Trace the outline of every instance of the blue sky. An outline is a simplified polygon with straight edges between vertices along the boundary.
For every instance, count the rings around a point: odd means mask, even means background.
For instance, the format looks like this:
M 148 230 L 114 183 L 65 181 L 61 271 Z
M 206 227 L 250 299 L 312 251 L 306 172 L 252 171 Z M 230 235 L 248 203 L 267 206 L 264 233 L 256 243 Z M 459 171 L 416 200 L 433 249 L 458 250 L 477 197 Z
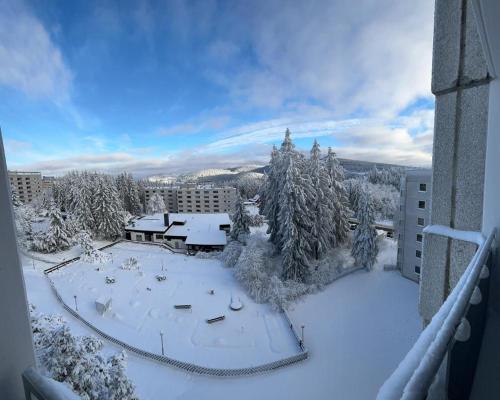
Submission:
M 40 169 L 47 174 L 61 174 L 70 169 L 85 168 L 117 172 L 125 169 L 142 176 L 155 173 L 175 174 L 199 169 L 264 163 L 268 160 L 271 144 L 279 143 L 286 128 L 290 128 L 298 146 L 307 150 L 316 137 L 324 149 L 331 145 L 341 157 L 416 165 L 430 165 L 434 106 L 430 88 L 433 10 L 433 1 L 360 0 L 356 9 L 343 0 L 293 2 L 284 0 L 228 1 L 26 1 L 1 0 L 0 5 L 0 93 L 0 118 L 9 169 Z

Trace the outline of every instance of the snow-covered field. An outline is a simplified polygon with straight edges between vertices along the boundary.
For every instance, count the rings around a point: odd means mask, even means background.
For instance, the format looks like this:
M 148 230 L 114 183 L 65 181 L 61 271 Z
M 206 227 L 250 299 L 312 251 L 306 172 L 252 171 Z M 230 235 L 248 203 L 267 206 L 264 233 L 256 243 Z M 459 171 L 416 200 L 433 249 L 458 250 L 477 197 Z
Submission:
M 234 368 L 254 366 L 298 354 L 299 347 L 281 313 L 276 313 L 267 305 L 257 304 L 248 298 L 234 278 L 231 270 L 224 268 L 219 260 L 211 259 L 201 259 L 172 253 L 160 247 L 130 243 L 121 243 L 104 251 L 112 254 L 112 261 L 102 266 L 77 261 L 49 275 L 66 304 L 73 306 L 76 294 L 79 314 L 105 332 L 136 347 L 161 354 L 160 331 L 164 332 L 165 355 L 179 360 L 215 368 Z M 96 311 L 95 302 L 97 298 L 112 299 L 112 308 L 102 316 Z M 130 257 L 138 258 L 140 270 L 125 270 L 120 267 Z M 229 309 L 231 298 L 242 300 L 245 308 L 236 312 Z M 205 320 L 225 314 L 226 320 L 208 325 Z M 174 309 L 175 304 L 191 304 L 192 310 Z M 160 282 L 156 279 L 156 275 L 165 275 L 167 280 Z M 106 284 L 106 277 L 114 278 L 116 283 Z
M 362 400 L 375 398 L 378 389 L 399 363 L 418 336 L 421 326 L 417 308 L 418 302 L 418 285 L 404 278 L 396 271 L 385 272 L 381 270 L 384 263 L 390 263 L 395 257 L 395 247 L 393 241 L 386 240 L 381 248 L 375 270 L 369 273 L 360 271 L 338 280 L 318 294 L 308 296 L 289 313 L 295 324 L 305 324 L 305 341 L 310 353 L 310 358 L 298 364 L 261 375 L 238 378 L 215 378 L 194 375 L 129 354 L 127 373 L 136 385 L 140 400 L 157 399 L 215 399 L 236 398 L 240 400 L 251 399 L 333 399 Z M 26 287 L 29 301 L 37 306 L 40 312 L 62 314 L 68 322 L 74 334 L 93 335 L 91 331 L 61 308 L 41 271 L 51 265 L 37 262 L 33 271 L 31 259 L 23 258 Z M 105 341 L 105 351 L 108 355 L 121 349 Z M 154 345 L 159 351 L 159 336 L 155 336 Z M 171 351 L 166 330 L 166 350 Z M 167 276 L 172 272 L 168 266 Z M 187 258 L 191 262 L 197 259 Z

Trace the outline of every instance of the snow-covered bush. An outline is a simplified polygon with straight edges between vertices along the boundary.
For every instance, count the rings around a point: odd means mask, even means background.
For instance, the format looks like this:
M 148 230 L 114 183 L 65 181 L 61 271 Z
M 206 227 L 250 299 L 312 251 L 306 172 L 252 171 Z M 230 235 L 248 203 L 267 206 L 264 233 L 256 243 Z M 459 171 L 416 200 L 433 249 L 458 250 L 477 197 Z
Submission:
M 272 276 L 270 280 L 269 291 L 269 303 L 274 310 L 287 309 L 295 302 L 303 296 L 307 294 L 314 293 L 317 289 L 314 285 L 310 285 L 292 280 L 282 281 L 276 276 Z
M 353 266 L 354 260 L 350 253 L 350 246 L 346 244 L 341 247 L 335 249 L 329 252 L 318 264 L 311 274 L 310 283 L 316 285 L 319 291 L 320 290 L 337 279 L 341 273 L 345 271 L 348 268 Z
M 140 269 L 140 264 L 138 260 L 134 257 L 130 257 L 129 259 L 128 257 L 120 267 L 121 269 L 126 270 L 136 270 Z
M 264 224 L 265 220 L 264 216 L 263 216 L 259 214 L 254 214 L 256 215 L 250 215 L 249 218 L 249 226 L 254 227 L 260 227 Z
M 137 400 L 133 385 L 127 377 L 125 371 L 125 354 L 121 353 L 105 359 L 101 352 L 103 345 L 102 341 L 92 336 L 74 336 L 61 316 L 38 314 L 33 306 L 30 306 L 31 322 L 36 355 L 40 363 L 50 376 L 57 381 L 67 383 L 82 399 L 89 400 L 111 399 L 116 400 Z
M 226 267 L 231 268 L 235 266 L 242 251 L 242 244 L 237 241 L 230 241 L 225 247 L 222 253 L 220 253 L 220 258 Z
M 269 246 L 262 234 L 258 235 L 252 235 L 247 246 L 243 247 L 241 254 L 235 266 L 235 277 L 246 290 L 250 297 L 260 304 L 268 301 L 270 293 L 270 281 L 272 273 L 272 266 L 270 262 L 270 255 Z

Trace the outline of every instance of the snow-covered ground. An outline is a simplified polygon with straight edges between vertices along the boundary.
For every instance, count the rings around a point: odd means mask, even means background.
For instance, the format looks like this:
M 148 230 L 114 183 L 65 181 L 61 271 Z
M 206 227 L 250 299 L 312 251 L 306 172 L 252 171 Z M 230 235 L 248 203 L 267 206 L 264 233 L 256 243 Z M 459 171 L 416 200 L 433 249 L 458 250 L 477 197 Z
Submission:
M 123 242 L 105 250 L 113 256 L 110 262 L 102 266 L 77 261 L 49 275 L 66 304 L 73 306 L 76 294 L 79 314 L 105 332 L 129 344 L 150 352 L 161 354 L 160 331 L 164 332 L 165 355 L 175 359 L 215 368 L 237 368 L 259 365 L 300 353 L 298 345 L 281 313 L 274 312 L 268 305 L 254 303 L 234 279 L 232 271 L 223 267 L 221 261 L 214 259 L 201 259 L 172 253 L 160 247 Z M 112 300 L 112 309 L 102 316 L 96 310 L 95 301 L 99 298 Z M 130 257 L 138 258 L 140 270 L 125 270 L 120 267 Z M 243 309 L 236 312 L 229 309 L 231 297 L 244 303 Z M 224 315 L 226 320 L 208 325 L 206 319 L 212 318 Z M 174 305 L 192 304 L 192 310 L 175 310 Z M 105 283 L 106 277 L 114 278 L 116 282 L 112 284 Z M 165 281 L 157 282 L 156 275 L 167 277 Z
M 320 293 L 308 296 L 289 313 L 295 324 L 305 324 L 305 342 L 310 351 L 310 359 L 295 365 L 261 375 L 239 378 L 218 378 L 197 376 L 128 354 L 128 374 L 137 386 L 137 392 L 141 399 L 219 399 L 236 397 L 240 400 L 257 398 L 261 400 L 282 398 L 293 399 L 373 399 L 378 389 L 410 348 L 420 332 L 421 325 L 417 310 L 418 298 L 418 285 L 401 277 L 397 271 L 383 272 L 382 265 L 395 257 L 394 242 L 386 240 L 381 248 L 376 268 L 371 273 L 360 271 L 336 281 Z M 37 262 L 33 271 L 31 260 L 23 257 L 26 285 L 29 301 L 36 305 L 41 312 L 62 314 L 66 318 L 75 334 L 92 334 L 92 332 L 64 311 L 53 295 L 47 282 L 42 273 L 42 269 L 50 265 Z M 117 347 L 106 342 L 105 352 L 118 352 Z M 166 346 L 168 350 L 168 330 L 166 336 Z M 196 258 L 188 258 L 189 262 L 195 262 Z M 171 269 L 167 266 L 169 276 Z

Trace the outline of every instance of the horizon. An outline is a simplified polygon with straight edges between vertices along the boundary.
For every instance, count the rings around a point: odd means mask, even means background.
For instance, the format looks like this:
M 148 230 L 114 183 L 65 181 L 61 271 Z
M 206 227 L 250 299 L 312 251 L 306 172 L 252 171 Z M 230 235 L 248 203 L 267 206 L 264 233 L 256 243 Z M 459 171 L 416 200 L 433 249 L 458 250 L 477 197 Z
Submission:
M 89 2 L 52 4 L 30 1 L 23 3 L 7 1 L 0 4 L 0 42 L 4 63 L 0 69 L 0 93 L 10 101 L 0 103 L 0 116 L 9 170 L 41 170 L 47 175 L 61 175 L 70 170 L 85 169 L 111 173 L 126 171 L 138 176 L 175 175 L 206 169 L 267 164 L 272 145 L 281 143 L 286 128 L 290 128 L 298 150 L 308 151 L 317 138 L 324 152 L 330 145 L 340 158 L 421 167 L 431 166 L 434 102 L 430 87 L 433 1 L 393 5 L 389 7 L 366 1 L 355 11 L 341 2 L 322 1 L 290 7 L 285 1 L 246 3 L 210 2 L 142 2 L 124 4 Z

